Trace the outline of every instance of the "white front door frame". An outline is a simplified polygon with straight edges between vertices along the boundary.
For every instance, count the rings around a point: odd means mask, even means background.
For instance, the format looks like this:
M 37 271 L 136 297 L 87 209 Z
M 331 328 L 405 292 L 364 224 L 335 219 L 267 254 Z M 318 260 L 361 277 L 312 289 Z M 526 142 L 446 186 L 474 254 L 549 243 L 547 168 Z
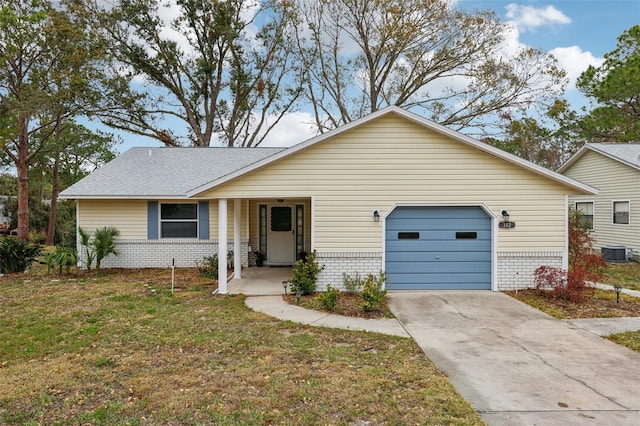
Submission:
M 279 203 L 277 204 L 267 204 L 267 252 L 266 263 L 272 265 L 287 265 L 294 264 L 296 260 L 296 244 L 295 223 L 296 203 Z M 291 230 L 287 231 L 272 231 L 272 209 L 276 207 L 286 207 L 290 209 Z

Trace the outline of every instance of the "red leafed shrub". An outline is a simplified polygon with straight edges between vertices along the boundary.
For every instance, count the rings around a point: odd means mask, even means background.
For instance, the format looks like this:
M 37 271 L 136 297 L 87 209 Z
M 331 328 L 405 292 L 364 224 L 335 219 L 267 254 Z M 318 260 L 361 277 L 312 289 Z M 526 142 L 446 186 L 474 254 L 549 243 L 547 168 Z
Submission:
M 603 275 L 606 263 L 602 257 L 594 252 L 593 247 L 594 240 L 589 233 L 589 230 L 583 227 L 580 220 L 581 213 L 572 209 L 569 216 L 569 270 L 547 266 L 542 266 L 535 270 L 534 279 L 537 289 L 546 290 L 545 294 L 555 298 L 577 302 L 581 301 L 590 294 L 591 289 L 585 282 L 590 281 L 598 281 Z

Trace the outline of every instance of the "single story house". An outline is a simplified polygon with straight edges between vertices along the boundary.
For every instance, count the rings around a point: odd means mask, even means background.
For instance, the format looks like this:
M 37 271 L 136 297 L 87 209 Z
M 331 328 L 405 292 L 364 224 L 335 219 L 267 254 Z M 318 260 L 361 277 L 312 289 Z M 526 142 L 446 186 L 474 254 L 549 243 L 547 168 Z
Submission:
M 596 191 L 587 185 L 538 166 L 397 107 L 389 107 L 289 148 L 133 148 L 61 193 L 62 198 L 77 200 L 77 224 L 87 230 L 109 225 L 121 231 L 117 244 L 121 255 L 104 259 L 107 267 L 156 267 L 193 265 L 196 260 L 217 253 L 220 261 L 219 292 L 227 293 L 227 252 L 233 250 L 234 276 L 241 279 L 242 267 L 254 266 L 253 252 L 263 252 L 266 265 L 292 265 L 302 252 L 315 251 L 318 262 L 325 267 L 319 278 L 319 288 L 342 285 L 344 275 L 385 272 L 390 290 L 437 289 L 513 289 L 533 286 L 533 270 L 542 265 L 567 267 L 567 220 L 569 195 L 595 196 Z
M 559 172 L 597 189 L 598 195 L 574 194 L 569 197 L 570 205 L 583 213 L 583 220 L 592 230 L 596 248 L 609 247 L 620 247 L 612 254 L 617 258 L 609 260 L 623 260 L 632 256 L 640 256 L 640 144 L 622 143 L 592 143 L 585 145 L 564 164 L 560 167 Z M 616 252 L 620 251 L 620 257 Z

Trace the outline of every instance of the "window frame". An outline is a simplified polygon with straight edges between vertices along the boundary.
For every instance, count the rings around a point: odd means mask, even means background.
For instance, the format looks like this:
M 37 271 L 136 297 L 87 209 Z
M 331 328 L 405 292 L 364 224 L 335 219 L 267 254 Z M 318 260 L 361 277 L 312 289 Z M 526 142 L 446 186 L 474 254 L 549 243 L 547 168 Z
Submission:
M 591 204 L 591 208 L 592 212 L 591 217 L 591 226 L 586 229 L 594 230 L 595 226 L 595 201 L 591 200 L 582 200 L 580 201 L 575 201 L 574 205 L 574 209 L 577 211 L 582 211 L 582 210 L 578 208 L 578 204 Z M 583 213 L 582 217 L 587 216 L 588 216 Z
M 160 239 L 199 239 L 200 225 L 200 205 L 196 202 L 158 202 L 158 234 Z M 195 219 L 163 219 L 162 214 L 162 209 L 163 205 L 195 205 Z M 195 236 L 179 236 L 165 237 L 163 234 L 163 223 L 196 223 Z
M 625 226 L 631 226 L 631 203 L 629 199 L 621 199 L 619 200 L 612 200 L 611 209 L 611 216 L 612 224 L 618 226 L 618 225 Z M 627 223 L 620 222 L 616 222 L 616 210 L 615 208 L 617 203 L 626 203 L 628 207 L 627 214 Z

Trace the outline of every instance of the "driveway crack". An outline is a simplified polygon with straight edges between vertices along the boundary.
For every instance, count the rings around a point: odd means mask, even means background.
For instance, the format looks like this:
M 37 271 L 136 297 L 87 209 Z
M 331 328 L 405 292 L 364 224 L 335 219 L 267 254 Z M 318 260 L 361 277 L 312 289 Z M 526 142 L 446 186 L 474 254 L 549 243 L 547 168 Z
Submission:
M 625 410 L 629 410 L 629 407 L 624 406 L 617 401 L 606 395 L 605 395 L 584 381 L 571 375 L 549 362 L 543 357 L 527 348 L 517 340 L 504 336 L 499 331 L 486 327 L 482 327 L 496 334 L 500 338 L 513 343 L 527 353 L 541 360 L 543 364 L 553 369 L 569 379 L 581 384 L 593 392 Z

